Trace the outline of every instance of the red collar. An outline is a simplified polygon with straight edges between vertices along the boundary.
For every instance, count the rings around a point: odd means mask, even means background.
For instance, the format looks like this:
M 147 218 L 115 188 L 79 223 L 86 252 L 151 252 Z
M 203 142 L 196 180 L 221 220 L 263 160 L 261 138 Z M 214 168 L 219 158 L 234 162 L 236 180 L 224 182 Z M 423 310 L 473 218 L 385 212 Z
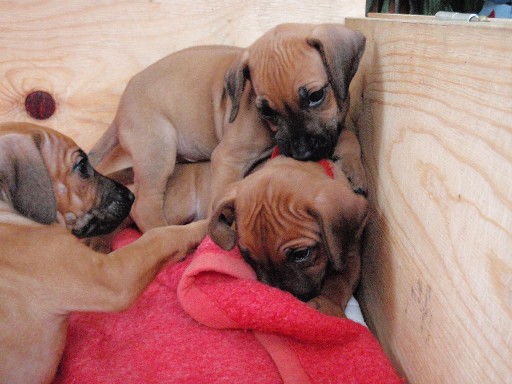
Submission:
M 334 174 L 330 162 L 325 159 L 321 159 L 318 163 L 322 166 L 327 174 L 330 178 L 334 179 Z M 275 146 L 271 155 L 271 159 L 272 159 L 280 155 L 279 147 Z

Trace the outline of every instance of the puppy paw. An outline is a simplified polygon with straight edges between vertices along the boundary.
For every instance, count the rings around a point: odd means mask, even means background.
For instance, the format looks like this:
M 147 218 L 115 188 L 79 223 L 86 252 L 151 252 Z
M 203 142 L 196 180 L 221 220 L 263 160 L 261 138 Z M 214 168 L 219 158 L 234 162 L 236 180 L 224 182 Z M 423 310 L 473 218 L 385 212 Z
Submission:
M 202 219 L 182 226 L 186 229 L 188 234 L 191 248 L 195 248 L 205 237 L 208 231 L 209 223 L 209 219 Z
M 169 231 L 173 231 L 174 241 L 178 250 L 177 254 L 178 259 L 184 259 L 189 254 L 194 251 L 205 237 L 207 233 L 208 229 L 209 220 L 205 219 L 183 225 L 169 226 L 165 228 Z
M 139 242 L 141 244 L 141 240 L 146 244 L 150 245 L 140 245 L 149 253 L 148 248 L 153 254 L 160 255 L 165 255 L 168 262 L 178 262 L 184 260 L 189 254 L 195 250 L 207 234 L 208 224 L 208 219 L 198 221 L 184 225 L 175 225 L 153 228 L 143 234 Z
M 334 302 L 327 298 L 322 296 L 319 296 L 314 298 L 307 302 L 307 305 L 315 309 L 324 314 L 337 317 L 344 318 L 346 317 L 343 310 L 340 306 L 335 304 Z
M 347 177 L 352 188 L 354 192 L 363 196 L 367 198 L 368 187 L 365 169 L 359 159 L 349 160 L 351 159 L 341 159 L 341 168 Z

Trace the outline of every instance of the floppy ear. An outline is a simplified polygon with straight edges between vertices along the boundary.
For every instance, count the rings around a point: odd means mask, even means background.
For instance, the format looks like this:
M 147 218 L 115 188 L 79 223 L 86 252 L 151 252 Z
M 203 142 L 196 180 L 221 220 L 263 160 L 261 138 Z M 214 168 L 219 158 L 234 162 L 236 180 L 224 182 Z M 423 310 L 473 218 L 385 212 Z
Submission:
M 333 88 L 340 105 L 347 98 L 349 85 L 357 71 L 360 60 L 364 52 L 366 39 L 362 33 L 350 29 L 342 25 L 336 24 L 322 24 L 313 29 L 311 35 L 307 40 L 309 44 L 318 50 L 321 56 L 328 75 L 330 84 Z
M 225 195 L 221 199 L 214 211 L 209 223 L 208 234 L 215 243 L 225 250 L 232 250 L 236 244 L 236 232 L 232 227 L 236 217 L 235 201 L 236 199 L 236 186 L 233 185 Z
M 225 88 L 232 102 L 232 105 L 229 122 L 232 123 L 236 118 L 238 113 L 243 92 L 245 87 L 245 83 L 249 76 L 248 59 L 249 55 L 249 51 L 244 51 L 225 74 Z
M 352 256 L 349 253 L 359 252 L 359 244 L 362 233 L 367 221 L 368 213 L 368 203 L 365 198 L 353 192 L 346 182 L 329 180 L 320 188 L 313 200 L 312 213 L 317 219 L 320 225 L 323 239 L 327 247 L 329 258 L 334 268 L 339 271 L 343 268 L 343 258 Z
M 42 139 L 41 135 L 37 133 L 31 134 L 11 134 L 4 136 L 1 146 L 0 165 L 0 186 L 12 206 L 22 215 L 42 224 L 49 224 L 56 221 L 56 202 L 51 179 L 40 151 L 40 146 Z

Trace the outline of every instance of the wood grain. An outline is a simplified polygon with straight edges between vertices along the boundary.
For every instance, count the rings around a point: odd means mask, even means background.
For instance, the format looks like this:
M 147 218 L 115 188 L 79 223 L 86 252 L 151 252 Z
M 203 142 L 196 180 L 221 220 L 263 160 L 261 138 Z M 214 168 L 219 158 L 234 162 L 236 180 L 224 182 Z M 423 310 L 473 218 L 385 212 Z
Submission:
M 110 123 L 115 113 L 118 101 L 127 81 L 136 73 L 153 62 L 175 51 L 192 45 L 209 44 L 248 45 L 267 30 L 282 22 L 344 22 L 345 16 L 364 16 L 365 0 L 321 1 L 312 2 L 267 0 L 253 1 L 246 0 L 192 1 L 185 0 L 161 1 L 72 1 L 45 0 L 41 1 L 0 1 L 0 121 L 34 121 L 25 113 L 24 102 L 26 95 L 35 90 L 49 91 L 57 100 L 57 110 L 54 116 L 43 123 L 72 136 L 83 147 L 88 150 Z
M 353 121 L 359 131 L 372 188 L 370 194 L 373 210 L 365 247 L 361 300 L 369 321 L 386 350 L 412 383 L 512 383 L 512 38 L 512 26 L 498 23 L 456 24 L 421 21 L 347 19 L 348 26 L 362 31 L 367 37 L 367 49 L 353 87 Z

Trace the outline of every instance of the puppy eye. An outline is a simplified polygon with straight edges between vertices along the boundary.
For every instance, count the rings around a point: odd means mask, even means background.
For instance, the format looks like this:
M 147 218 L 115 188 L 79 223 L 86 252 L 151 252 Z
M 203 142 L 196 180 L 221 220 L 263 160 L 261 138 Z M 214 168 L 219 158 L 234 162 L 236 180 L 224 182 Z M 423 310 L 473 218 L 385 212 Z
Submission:
M 73 167 L 73 171 L 79 174 L 80 177 L 85 178 L 89 178 L 92 174 L 90 165 L 86 156 L 80 156 L 77 160 Z
M 307 247 L 305 248 L 289 249 L 286 253 L 286 254 L 288 261 L 298 264 L 302 264 L 305 263 L 311 259 L 313 253 L 311 247 Z
M 327 87 L 325 87 L 317 91 L 312 92 L 308 95 L 309 107 L 312 108 L 319 106 L 324 100 L 327 92 Z

